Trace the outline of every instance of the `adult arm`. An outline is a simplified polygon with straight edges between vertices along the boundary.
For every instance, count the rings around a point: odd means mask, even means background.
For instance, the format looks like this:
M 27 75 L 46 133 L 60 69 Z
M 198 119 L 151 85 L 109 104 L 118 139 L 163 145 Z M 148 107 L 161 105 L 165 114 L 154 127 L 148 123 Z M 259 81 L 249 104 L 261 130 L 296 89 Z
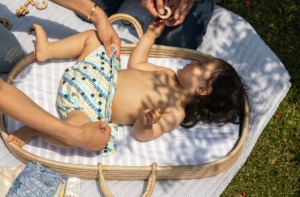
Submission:
M 91 18 L 91 20 L 97 30 L 97 33 L 100 39 L 103 43 L 105 47 L 105 49 L 110 58 L 113 51 L 111 47 L 111 43 L 116 45 L 118 49 L 115 53 L 116 57 L 119 58 L 120 56 L 121 41 L 119 37 L 109 22 L 109 21 L 105 13 L 101 8 L 97 6 Z M 95 3 L 89 0 L 50 0 L 53 2 L 61 6 L 71 10 L 87 18 L 90 14 L 92 9 L 93 8 Z
M 30 127 L 51 135 L 71 145 L 77 146 L 89 151 L 96 151 L 104 147 L 110 138 L 110 133 L 101 129 L 104 126 L 99 122 L 90 123 L 80 127 L 74 126 L 67 123 L 55 117 L 41 108 L 22 92 L 15 87 L 7 83 L 0 79 L 0 111 Z

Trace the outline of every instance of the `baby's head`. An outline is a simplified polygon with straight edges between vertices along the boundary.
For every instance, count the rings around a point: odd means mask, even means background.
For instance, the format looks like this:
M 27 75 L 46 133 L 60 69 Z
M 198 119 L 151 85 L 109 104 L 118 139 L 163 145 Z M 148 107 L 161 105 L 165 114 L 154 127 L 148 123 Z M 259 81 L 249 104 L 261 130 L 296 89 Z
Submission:
M 180 71 L 178 73 L 178 79 L 183 88 L 191 88 L 191 91 L 194 90 L 194 95 L 186 107 L 185 112 L 185 118 L 180 125 L 186 128 L 191 128 L 201 121 L 208 123 L 214 122 L 223 124 L 228 123 L 234 123 L 238 124 L 244 120 L 245 108 L 244 109 L 246 102 L 248 102 L 244 84 L 242 83 L 241 79 L 233 67 L 224 60 L 213 58 L 199 63 L 193 61 Z

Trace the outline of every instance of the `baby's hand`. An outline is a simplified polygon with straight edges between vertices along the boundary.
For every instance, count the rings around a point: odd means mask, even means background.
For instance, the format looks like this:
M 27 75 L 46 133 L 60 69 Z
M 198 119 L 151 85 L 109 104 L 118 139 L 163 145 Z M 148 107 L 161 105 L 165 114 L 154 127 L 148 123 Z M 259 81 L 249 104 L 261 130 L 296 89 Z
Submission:
M 154 21 L 150 24 L 146 33 L 146 34 L 155 39 L 159 37 L 162 33 L 164 29 L 165 25 L 165 21 L 163 20 L 156 20 Z
M 156 123 L 160 120 L 161 114 L 161 109 L 159 108 L 155 108 L 157 109 L 146 109 L 142 111 L 140 117 L 143 123 L 143 124 L 147 125 L 151 125 Z

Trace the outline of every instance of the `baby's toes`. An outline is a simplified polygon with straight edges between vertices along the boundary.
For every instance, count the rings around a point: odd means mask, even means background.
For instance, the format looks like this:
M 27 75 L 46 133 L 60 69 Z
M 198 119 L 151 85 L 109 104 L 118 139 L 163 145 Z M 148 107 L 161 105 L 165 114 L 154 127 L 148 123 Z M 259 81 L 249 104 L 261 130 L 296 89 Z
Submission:
M 14 137 L 13 144 L 17 144 L 18 141 L 16 137 L 15 139 Z
M 33 23 L 33 28 L 34 26 L 35 30 L 38 30 L 42 28 L 40 25 L 34 24 Z
M 7 141 L 10 142 L 11 142 L 13 138 L 10 134 L 7 138 Z

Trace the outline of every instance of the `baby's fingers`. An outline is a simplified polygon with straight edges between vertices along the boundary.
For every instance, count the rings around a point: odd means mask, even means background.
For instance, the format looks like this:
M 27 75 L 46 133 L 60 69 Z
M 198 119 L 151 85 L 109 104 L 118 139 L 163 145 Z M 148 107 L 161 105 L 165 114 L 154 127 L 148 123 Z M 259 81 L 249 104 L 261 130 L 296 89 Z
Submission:
M 157 109 L 155 109 L 154 112 L 156 116 L 158 119 L 159 120 L 161 116 L 161 109 L 159 108 Z
M 147 118 L 145 113 L 144 116 L 143 115 L 142 120 L 143 124 L 147 125 Z
M 152 120 L 152 124 L 153 124 L 157 123 L 160 119 L 160 115 L 159 110 L 155 109 L 151 111 Z
M 149 112 L 151 116 L 151 124 L 156 124 L 154 123 L 158 122 L 157 118 L 155 114 L 154 110 L 152 110 Z
M 147 118 L 147 123 L 145 123 L 149 125 L 152 124 L 152 117 L 150 113 L 149 112 L 145 114 Z

